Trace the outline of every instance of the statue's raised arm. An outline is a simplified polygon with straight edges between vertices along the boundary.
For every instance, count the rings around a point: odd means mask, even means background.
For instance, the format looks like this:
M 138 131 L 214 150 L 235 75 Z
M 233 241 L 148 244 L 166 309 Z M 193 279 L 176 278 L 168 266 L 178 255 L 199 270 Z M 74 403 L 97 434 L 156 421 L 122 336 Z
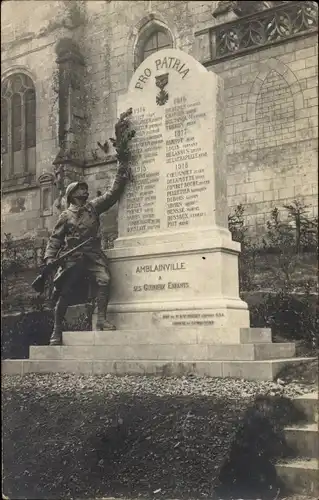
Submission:
M 116 151 L 116 155 L 118 163 L 118 168 L 115 179 L 113 183 L 112 188 L 100 196 L 92 200 L 91 203 L 98 214 L 100 214 L 106 211 L 110 208 L 120 199 L 127 181 L 132 178 L 131 174 L 129 142 L 135 136 L 135 132 L 131 127 L 130 117 L 132 114 L 132 107 L 125 112 L 121 114 L 119 119 L 115 126 L 115 138 L 110 138 L 111 141 Z

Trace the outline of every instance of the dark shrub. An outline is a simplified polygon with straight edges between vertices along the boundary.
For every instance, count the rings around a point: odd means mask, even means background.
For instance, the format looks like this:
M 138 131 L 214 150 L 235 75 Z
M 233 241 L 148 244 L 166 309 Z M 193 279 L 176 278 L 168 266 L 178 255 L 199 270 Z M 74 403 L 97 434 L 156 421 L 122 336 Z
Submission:
M 2 346 L 1 355 L 2 359 L 19 359 L 28 358 L 29 345 L 43 345 L 48 344 L 50 335 L 53 327 L 53 311 L 46 310 L 38 312 L 32 312 L 24 314 L 12 315 L 7 315 L 2 318 L 1 333 L 1 338 Z
M 6 315 L 2 318 L 1 335 L 2 350 L 1 351 L 1 359 L 24 359 L 29 357 L 29 345 L 48 345 L 53 326 L 53 311 L 49 310 L 43 310 L 26 313 Z M 90 316 L 91 312 L 90 308 L 87 309 L 83 306 L 78 306 L 79 311 L 69 315 L 69 320 L 64 329 L 75 331 L 87 331 L 91 329 L 91 323 Z M 71 312 L 73 308 L 70 308 Z
M 284 434 L 284 426 L 288 423 L 294 423 L 304 420 L 304 416 L 299 410 L 295 408 L 293 402 L 283 397 L 257 396 L 255 400 L 247 409 L 240 424 L 227 459 L 221 471 L 219 478 L 220 483 L 217 489 L 218 497 L 225 498 L 254 498 L 273 499 L 278 491 L 284 491 L 284 486 L 277 475 L 274 463 L 278 458 L 293 456 L 294 451 L 287 444 Z
M 259 302 L 251 303 L 248 296 L 246 299 L 250 307 L 251 323 L 252 327 L 270 327 L 274 336 L 279 335 L 290 340 L 303 340 L 310 345 L 314 345 L 319 326 L 317 297 L 311 294 L 297 295 L 288 294 L 283 291 L 279 291 L 278 293 L 272 294 L 261 295 Z

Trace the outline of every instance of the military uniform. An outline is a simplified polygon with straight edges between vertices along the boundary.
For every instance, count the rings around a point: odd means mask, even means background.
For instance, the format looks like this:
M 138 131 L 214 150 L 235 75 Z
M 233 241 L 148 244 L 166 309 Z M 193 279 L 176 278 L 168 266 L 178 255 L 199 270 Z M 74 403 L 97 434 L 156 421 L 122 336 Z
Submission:
M 61 214 L 48 242 L 45 253 L 45 259 L 55 259 L 60 252 L 64 252 L 91 237 L 91 241 L 77 252 L 71 255 L 58 270 L 54 278 L 55 294 L 58 298 L 55 310 L 55 325 L 50 344 L 60 344 L 62 337 L 62 322 L 74 287 L 79 279 L 80 273 L 84 269 L 90 276 L 94 278 L 98 286 L 97 304 L 98 308 L 98 323 L 101 329 L 115 329 L 112 325 L 106 322 L 106 328 L 104 328 L 105 324 L 106 309 L 109 295 L 110 275 L 107 258 L 101 249 L 101 236 L 99 216 L 113 206 L 119 199 L 124 189 L 127 179 L 127 170 L 123 167 L 119 167 L 111 190 L 81 206 L 74 205 L 69 201 L 72 193 L 82 182 L 74 182 L 67 187 L 66 194 L 68 208 Z

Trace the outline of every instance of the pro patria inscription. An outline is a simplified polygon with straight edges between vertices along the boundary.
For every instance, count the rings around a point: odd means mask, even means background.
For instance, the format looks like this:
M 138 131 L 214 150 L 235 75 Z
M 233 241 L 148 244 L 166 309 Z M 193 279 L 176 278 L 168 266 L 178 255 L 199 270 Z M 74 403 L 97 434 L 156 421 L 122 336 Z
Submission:
M 154 72 L 154 68 L 156 72 L 161 69 L 161 70 L 166 69 L 171 69 L 177 71 L 183 80 L 188 73 L 189 73 L 189 69 L 186 64 L 179 59 L 175 57 L 162 57 L 164 58 L 159 58 L 152 62 L 154 67 L 150 67 L 145 68 L 138 78 L 138 80 L 135 85 L 135 88 L 138 89 L 143 90 L 144 85 L 150 78 Z

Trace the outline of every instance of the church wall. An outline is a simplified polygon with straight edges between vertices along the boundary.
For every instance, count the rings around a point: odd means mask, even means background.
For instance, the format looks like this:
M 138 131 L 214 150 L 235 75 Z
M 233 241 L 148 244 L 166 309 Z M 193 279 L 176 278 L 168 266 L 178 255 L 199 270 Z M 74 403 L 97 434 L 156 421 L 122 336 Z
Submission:
M 85 61 L 86 130 L 84 140 L 79 142 L 85 162 L 83 173 L 89 184 L 92 196 L 110 186 L 115 172 L 114 150 L 111 146 L 107 156 L 99 149 L 96 141 L 102 143 L 112 137 L 117 116 L 117 97 L 126 90 L 136 62 L 134 56 L 138 37 L 148 23 L 157 22 L 167 27 L 173 40 L 174 47 L 191 54 L 201 62 L 205 61 L 205 47 L 200 47 L 195 32 L 223 21 L 214 19 L 211 14 L 219 2 L 203 1 L 91 1 L 64 1 L 46 2 L 3 2 L 2 7 L 2 76 L 17 69 L 24 69 L 33 76 L 37 95 L 37 114 L 36 177 L 30 185 L 14 186 L 3 192 L 2 217 L 2 231 L 10 232 L 16 237 L 51 229 L 57 216 L 57 210 L 44 217 L 41 211 L 41 197 L 38 179 L 45 172 L 53 172 L 52 163 L 58 152 L 58 110 L 56 84 L 57 66 L 55 48 L 58 40 L 66 36 L 77 42 Z M 316 213 L 317 181 L 317 149 L 318 125 L 317 98 L 318 94 L 317 37 L 313 35 L 207 66 L 208 70 L 215 71 L 224 78 L 226 94 L 226 146 L 228 177 L 228 194 L 230 211 L 241 202 L 245 207 L 247 223 L 256 231 L 263 227 L 274 205 L 279 207 L 297 197 L 301 197 L 311 208 L 312 214 Z M 104 233 L 116 234 L 117 212 L 115 207 L 101 219 Z
M 2 216 L 1 233 L 10 233 L 17 238 L 22 238 L 26 236 L 34 236 L 43 230 L 44 220 L 40 216 L 40 192 L 38 184 L 38 180 L 42 173 L 52 171 L 52 164 L 57 152 L 57 95 L 54 91 L 53 75 L 56 68 L 54 47 L 59 34 L 49 27 L 60 12 L 61 2 L 16 1 L 14 2 L 3 2 L 1 8 L 2 20 L 1 24 L 2 34 L 2 79 L 15 72 L 22 72 L 27 74 L 32 78 L 36 93 L 36 174 L 32 178 L 12 179 L 3 187 L 2 198 Z
M 318 45 L 317 36 L 312 36 L 276 46 L 214 65 L 209 68 L 222 76 L 225 82 L 226 100 L 226 142 L 228 177 L 228 197 L 230 209 L 241 203 L 245 206 L 248 225 L 263 227 L 274 206 L 282 207 L 297 198 L 302 200 L 309 208 L 310 215 L 316 215 L 318 190 L 317 174 L 318 164 Z
M 36 52 L 16 58 L 14 67 L 8 60 L 3 60 L 3 74 L 6 75 L 6 68 L 10 71 L 27 71 L 32 75 L 36 93 L 36 175 L 29 180 L 24 178 L 23 183 L 18 185 L 19 179 L 10 179 L 10 185 L 4 189 L 3 196 L 5 202 L 2 207 L 2 231 L 11 233 L 15 236 L 21 235 L 41 229 L 40 222 L 40 208 L 38 179 L 42 173 L 52 170 L 52 163 L 56 155 L 58 145 L 56 133 L 57 127 L 57 115 L 54 109 L 58 106 L 52 87 L 52 78 L 55 64 L 54 45 L 44 48 L 39 47 Z M 24 214 L 24 220 L 22 228 L 16 221 L 16 211 L 14 207 L 17 198 L 22 198 L 26 200 Z

